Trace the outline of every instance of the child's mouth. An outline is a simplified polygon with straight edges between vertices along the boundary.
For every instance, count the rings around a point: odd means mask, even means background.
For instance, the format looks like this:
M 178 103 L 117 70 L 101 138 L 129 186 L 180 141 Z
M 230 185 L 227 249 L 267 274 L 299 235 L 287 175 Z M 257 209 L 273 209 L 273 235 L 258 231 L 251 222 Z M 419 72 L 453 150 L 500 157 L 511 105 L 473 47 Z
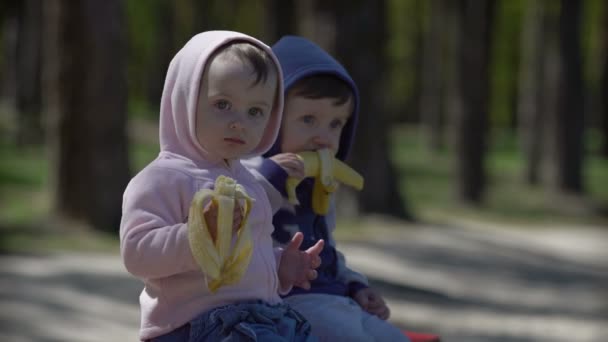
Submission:
M 242 145 L 245 144 L 245 141 L 238 138 L 224 138 L 224 141 L 231 143 Z

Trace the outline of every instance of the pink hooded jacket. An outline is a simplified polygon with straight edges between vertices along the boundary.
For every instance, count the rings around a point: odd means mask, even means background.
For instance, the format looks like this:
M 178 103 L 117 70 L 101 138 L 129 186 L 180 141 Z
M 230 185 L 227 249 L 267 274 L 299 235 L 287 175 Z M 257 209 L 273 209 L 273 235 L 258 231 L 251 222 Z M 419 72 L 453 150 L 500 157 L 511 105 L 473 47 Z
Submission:
M 261 141 L 248 157 L 262 154 L 270 148 L 278 134 L 283 104 L 282 74 L 277 60 L 269 47 L 254 38 L 236 32 L 212 31 L 196 35 L 176 54 L 169 67 L 162 96 L 160 118 L 160 155 L 131 180 L 124 194 L 120 232 L 121 252 L 125 266 L 129 272 L 143 280 L 145 286 L 140 296 L 141 314 L 140 338 L 144 340 L 162 335 L 181 326 L 200 314 L 213 308 L 246 300 L 259 299 L 273 304 L 279 302 L 277 268 L 281 251 L 273 250 L 271 234 L 273 230 L 271 208 L 266 192 L 250 172 L 237 160 L 231 161 L 229 167 L 212 151 L 205 151 L 198 142 L 195 130 L 197 103 L 201 75 L 210 55 L 222 45 L 235 41 L 247 41 L 268 52 L 277 66 L 278 74 L 277 94 L 269 122 Z M 211 188 L 219 174 L 236 179 L 255 200 L 249 219 L 254 247 L 254 252 L 248 269 L 238 284 L 222 287 L 213 295 L 206 289 L 204 275 L 194 260 L 189 247 L 187 228 L 189 206 L 195 193 L 204 188 Z

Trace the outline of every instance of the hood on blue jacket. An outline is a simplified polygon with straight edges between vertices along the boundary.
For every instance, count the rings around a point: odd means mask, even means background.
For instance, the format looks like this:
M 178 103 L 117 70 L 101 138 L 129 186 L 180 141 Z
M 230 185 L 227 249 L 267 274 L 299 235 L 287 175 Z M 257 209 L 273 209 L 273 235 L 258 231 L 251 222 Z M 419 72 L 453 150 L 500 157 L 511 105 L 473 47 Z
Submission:
M 279 61 L 283 72 L 284 80 L 284 91 L 286 96 L 292 86 L 299 80 L 306 77 L 314 75 L 332 75 L 344 81 L 352 90 L 354 103 L 352 115 L 350 116 L 341 133 L 339 146 L 336 157 L 341 160 L 345 160 L 351 148 L 357 123 L 359 107 L 359 93 L 356 85 L 344 67 L 326 52 L 317 45 L 310 41 L 304 38 L 296 36 L 285 36 L 272 46 L 272 49 Z M 272 148 L 263 156 L 268 157 L 280 153 L 281 137 L 280 133 Z

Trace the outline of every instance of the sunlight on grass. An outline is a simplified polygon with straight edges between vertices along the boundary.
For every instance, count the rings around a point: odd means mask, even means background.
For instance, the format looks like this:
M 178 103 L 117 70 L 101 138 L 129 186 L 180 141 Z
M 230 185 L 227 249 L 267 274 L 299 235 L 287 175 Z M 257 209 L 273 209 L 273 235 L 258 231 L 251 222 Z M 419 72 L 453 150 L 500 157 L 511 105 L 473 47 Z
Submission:
M 518 151 L 517 141 L 512 136 L 502 133 L 495 133 L 486 164 L 488 183 L 484 203 L 479 207 L 460 205 L 456 199 L 455 190 L 456 175 L 454 171 L 455 161 L 455 154 L 452 148 L 447 148 L 437 153 L 430 152 L 419 138 L 416 129 L 405 126 L 396 126 L 393 132 L 393 158 L 401 178 L 401 188 L 414 212 L 423 220 L 445 219 L 451 216 L 462 216 L 474 219 L 495 220 L 516 223 L 549 223 L 554 222 L 605 223 L 607 219 L 594 212 L 591 203 L 608 203 L 608 162 L 592 155 L 588 156 L 585 172 L 589 198 L 581 199 L 562 199 L 554 193 L 541 186 L 535 187 L 528 186 L 522 181 L 523 160 Z
M 606 219 L 590 211 L 587 204 L 608 203 L 608 161 L 592 156 L 587 157 L 584 171 L 588 197 L 585 201 L 558 198 L 542 187 L 529 187 L 521 181 L 522 160 L 515 139 L 506 134 L 495 133 L 491 150 L 486 164 L 488 172 L 488 186 L 484 205 L 477 207 L 459 205 L 455 195 L 454 153 L 450 148 L 432 154 L 421 141 L 418 131 L 406 126 L 397 126 L 393 133 L 393 159 L 401 178 L 399 183 L 413 212 L 423 221 L 435 222 L 458 218 L 527 224 L 544 223 L 606 223 Z M 48 165 L 43 147 L 19 150 L 0 141 L 0 252 L 37 252 L 66 249 L 117 252 L 118 244 L 116 236 L 90 230 L 58 228 L 47 222 L 50 210 L 48 183 Z M 139 129 L 130 146 L 131 166 L 132 174 L 136 173 L 158 155 L 157 125 L 145 122 Z M 340 226 L 349 226 L 347 234 L 364 236 L 370 232 L 368 221 L 341 219 Z
M 157 144 L 152 145 L 138 142 L 130 145 L 131 166 L 130 164 L 132 174 L 134 175 L 149 163 L 156 158 L 159 152 L 159 148 Z

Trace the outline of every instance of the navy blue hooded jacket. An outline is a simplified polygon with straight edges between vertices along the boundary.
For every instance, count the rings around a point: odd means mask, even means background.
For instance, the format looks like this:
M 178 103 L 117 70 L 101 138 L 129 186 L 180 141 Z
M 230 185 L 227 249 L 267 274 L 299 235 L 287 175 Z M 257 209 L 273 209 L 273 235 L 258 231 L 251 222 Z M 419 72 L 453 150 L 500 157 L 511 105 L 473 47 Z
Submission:
M 300 249 L 305 250 L 321 239 L 327 241 L 321 255 L 322 263 L 318 270 L 318 278 L 311 282 L 310 291 L 295 287 L 288 295 L 299 294 L 308 292 L 350 296 L 360 289 L 367 286 L 367 279 L 362 275 L 347 268 L 342 254 L 337 251 L 332 233 L 335 228 L 335 205 L 327 216 L 321 216 L 314 213 L 311 206 L 312 179 L 304 179 L 297 188 L 296 192 L 300 205 L 293 208 L 281 208 L 273 217 L 274 230 L 273 237 L 279 244 L 287 244 L 298 230 L 304 234 L 304 240 Z M 284 88 L 286 95 L 292 86 L 305 77 L 316 75 L 332 75 L 342 80 L 351 88 L 354 102 L 353 111 L 343 128 L 336 157 L 344 161 L 351 148 L 357 121 L 359 105 L 359 95 L 356 85 L 347 72 L 338 62 L 318 46 L 306 39 L 294 36 L 284 36 L 272 48 L 281 65 L 284 77 Z M 268 158 L 281 152 L 281 138 L 281 133 L 271 149 L 265 154 L 262 162 L 254 168 L 286 198 L 285 183 L 288 174 L 278 165 Z

